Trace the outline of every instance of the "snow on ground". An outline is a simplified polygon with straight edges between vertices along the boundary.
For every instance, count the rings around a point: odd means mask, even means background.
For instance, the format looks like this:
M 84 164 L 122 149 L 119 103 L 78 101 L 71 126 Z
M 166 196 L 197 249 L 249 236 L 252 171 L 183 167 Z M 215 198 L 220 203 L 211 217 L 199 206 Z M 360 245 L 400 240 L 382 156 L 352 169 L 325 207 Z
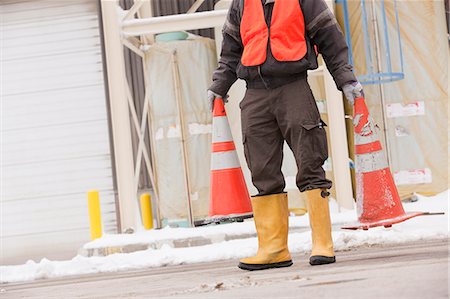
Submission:
M 255 254 L 257 250 L 257 238 L 248 238 L 221 242 L 203 246 L 183 248 L 173 248 L 168 245 L 164 245 L 159 249 L 151 249 L 124 254 L 120 253 L 102 257 L 85 257 L 78 255 L 71 260 L 63 261 L 52 261 L 44 259 L 37 263 L 31 260 L 22 265 L 12 266 L 0 266 L 0 283 L 27 281 L 48 278 L 105 272 L 109 272 L 192 263 L 214 261 L 228 259 L 236 259 Z M 356 214 L 354 210 L 338 212 L 337 206 L 332 202 L 330 206 L 333 225 L 333 236 L 336 252 L 362 246 L 369 246 L 377 244 L 396 244 L 411 241 L 440 238 L 448 238 L 449 229 L 448 216 L 448 201 L 450 193 L 449 190 L 433 197 L 418 196 L 420 201 L 412 203 L 404 203 L 405 211 L 445 212 L 447 215 L 417 217 L 387 229 L 383 227 L 374 228 L 367 231 L 351 231 L 339 229 L 339 225 L 356 221 Z M 85 245 L 85 249 L 92 248 L 140 243 L 145 243 L 157 240 L 174 239 L 181 239 L 200 236 L 212 238 L 220 234 L 237 235 L 255 233 L 253 221 L 195 228 L 168 228 L 146 232 L 142 232 L 131 235 L 109 235 Z M 311 248 L 311 242 L 310 231 L 290 233 L 289 238 L 289 248 L 292 253 L 302 253 L 309 252 Z M 290 227 L 308 227 L 308 217 L 290 217 Z

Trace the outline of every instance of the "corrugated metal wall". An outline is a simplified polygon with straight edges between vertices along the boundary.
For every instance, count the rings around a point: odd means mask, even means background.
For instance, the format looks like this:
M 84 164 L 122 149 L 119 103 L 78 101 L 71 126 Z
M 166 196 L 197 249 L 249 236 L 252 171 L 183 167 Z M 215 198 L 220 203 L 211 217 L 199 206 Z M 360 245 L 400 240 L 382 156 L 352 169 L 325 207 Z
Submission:
M 89 240 L 89 224 L 86 191 L 97 188 L 100 192 L 104 232 L 116 232 L 116 216 L 110 147 L 98 18 L 96 2 L 89 0 L 67 0 L 63 1 L 43 0 L 26 1 L 22 0 L 5 0 L 0 2 L 2 39 L 2 51 L 1 64 L 5 75 L 0 79 L 4 88 L 1 95 L 2 110 L 1 131 L 2 138 L 1 151 L 2 156 L 1 201 L 2 210 L 1 223 L 2 263 L 24 262 L 28 259 L 53 258 L 66 258 L 74 256 L 81 245 Z
M 153 0 L 152 4 L 153 6 L 153 10 L 154 16 L 159 16 L 175 14 L 186 13 L 196 0 Z M 209 11 L 214 9 L 214 5 L 220 0 L 206 0 L 199 8 L 197 11 Z M 194 30 L 189 32 L 193 32 L 192 33 L 207 37 L 214 38 L 214 29 L 202 29 L 200 30 Z

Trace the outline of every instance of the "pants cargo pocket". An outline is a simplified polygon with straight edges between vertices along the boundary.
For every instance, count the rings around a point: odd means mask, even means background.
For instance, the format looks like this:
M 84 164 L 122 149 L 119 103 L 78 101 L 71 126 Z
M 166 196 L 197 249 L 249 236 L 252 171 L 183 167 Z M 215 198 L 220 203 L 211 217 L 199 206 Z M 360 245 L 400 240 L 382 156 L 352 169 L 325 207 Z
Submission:
M 301 126 L 303 127 L 302 145 L 304 146 L 304 150 L 302 152 L 302 160 L 307 164 L 313 167 L 321 167 L 325 161 L 328 157 L 328 149 L 326 133 L 325 129 L 326 123 L 321 119 L 317 121 L 307 121 L 303 122 Z
M 322 167 L 323 164 L 328 157 L 328 151 L 325 127 L 327 125 L 320 119 L 316 121 L 306 121 L 301 124 L 301 131 L 298 150 L 300 154 L 299 158 L 297 178 L 297 185 L 300 191 L 310 190 L 320 188 L 331 188 L 332 184 L 331 181 L 327 180 L 324 169 Z

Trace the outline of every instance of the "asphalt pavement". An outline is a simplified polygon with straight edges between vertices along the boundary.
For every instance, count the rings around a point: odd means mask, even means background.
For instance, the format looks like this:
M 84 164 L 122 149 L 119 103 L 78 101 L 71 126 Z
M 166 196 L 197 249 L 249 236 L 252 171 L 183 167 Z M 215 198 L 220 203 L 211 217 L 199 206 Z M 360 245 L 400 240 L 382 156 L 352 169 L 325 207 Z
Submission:
M 288 268 L 249 272 L 238 269 L 236 260 L 156 268 L 130 272 L 109 273 L 57 279 L 42 280 L 29 283 L 0 285 L 0 298 L 157 298 L 271 298 L 428 298 L 449 298 L 449 249 L 448 239 L 409 243 L 400 245 L 389 245 L 359 248 L 337 253 L 337 264 L 311 267 L 308 263 L 308 255 L 293 255 L 294 265 Z

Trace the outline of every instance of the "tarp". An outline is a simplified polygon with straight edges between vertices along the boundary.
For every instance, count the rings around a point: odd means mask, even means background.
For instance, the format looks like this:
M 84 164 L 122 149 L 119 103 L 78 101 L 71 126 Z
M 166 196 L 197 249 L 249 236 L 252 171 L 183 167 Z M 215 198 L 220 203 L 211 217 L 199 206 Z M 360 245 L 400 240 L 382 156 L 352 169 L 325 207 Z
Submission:
M 447 34 L 444 5 L 443 1 L 397 1 L 405 76 L 403 80 L 379 85 L 366 85 L 364 89 L 369 110 L 380 128 L 381 141 L 386 149 L 385 135 L 387 139 L 391 167 L 401 196 L 414 192 L 429 193 L 437 193 L 448 189 L 448 100 L 448 72 L 449 46 Z M 367 59 L 362 28 L 362 17 L 360 1 L 348 1 L 351 38 L 353 45 L 353 57 L 357 76 L 367 73 L 366 63 Z M 390 53 L 393 71 L 399 70 L 400 58 L 396 26 L 394 1 L 385 1 L 387 29 L 391 49 Z M 375 1 L 375 7 L 380 45 L 380 69 L 386 71 L 387 52 L 385 50 L 383 22 L 381 16 L 381 1 Z M 367 1 L 370 33 L 373 39 L 374 27 L 370 12 L 371 1 Z M 342 6 L 338 5 L 337 15 L 344 29 Z M 381 91 L 384 91 L 384 108 L 381 99 Z M 372 43 L 372 56 L 376 48 Z
M 211 114 L 207 105 L 206 91 L 210 84 L 213 70 L 217 67 L 217 59 L 213 40 L 205 38 L 193 37 L 187 40 L 158 43 L 151 46 L 145 57 L 150 83 L 150 113 L 152 150 L 157 189 L 160 201 L 159 206 L 162 223 L 186 226 L 188 217 L 188 196 L 191 202 L 194 218 L 201 218 L 207 216 L 209 204 L 209 185 L 211 133 Z M 179 90 L 180 100 L 177 104 L 175 77 L 176 72 L 180 79 Z M 176 58 L 178 67 L 174 67 L 174 58 Z M 179 121 L 182 114 L 183 124 Z

